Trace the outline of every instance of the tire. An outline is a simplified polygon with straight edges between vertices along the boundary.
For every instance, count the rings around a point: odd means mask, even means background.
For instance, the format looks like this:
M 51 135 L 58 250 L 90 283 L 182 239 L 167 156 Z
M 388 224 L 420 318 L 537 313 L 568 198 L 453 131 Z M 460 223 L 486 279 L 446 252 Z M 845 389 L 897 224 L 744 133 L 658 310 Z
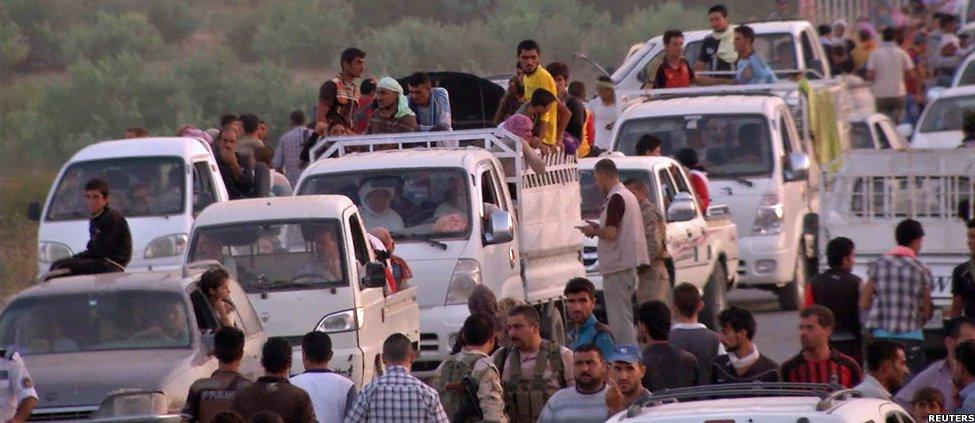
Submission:
M 553 303 L 546 306 L 547 323 L 545 327 L 546 327 L 549 335 L 545 338 L 558 345 L 562 346 L 566 344 L 566 334 L 565 325 L 562 314 L 556 304 Z
M 793 280 L 786 285 L 777 289 L 776 292 L 778 299 L 780 309 L 784 311 L 793 311 L 797 310 L 801 307 L 804 300 L 807 276 L 806 269 L 806 259 L 802 253 L 802 246 L 797 254 Z
M 727 307 L 726 295 L 727 273 L 723 264 L 719 262 L 709 278 L 708 282 L 704 289 L 703 299 L 705 303 L 704 307 L 700 315 L 700 322 L 704 324 L 713 330 L 719 330 L 718 314 Z

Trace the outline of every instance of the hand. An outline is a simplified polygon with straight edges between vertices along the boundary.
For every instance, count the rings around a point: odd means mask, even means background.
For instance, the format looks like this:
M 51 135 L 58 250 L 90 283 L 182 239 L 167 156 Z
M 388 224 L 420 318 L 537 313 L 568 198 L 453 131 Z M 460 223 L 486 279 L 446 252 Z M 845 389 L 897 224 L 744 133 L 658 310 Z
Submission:
M 752 66 L 749 66 L 743 71 L 742 76 L 745 81 L 750 80 L 753 76 L 753 71 L 751 67 Z
M 587 237 L 591 237 L 595 236 L 599 228 L 591 223 L 588 224 L 588 225 L 576 227 Z
M 315 127 L 314 132 L 318 134 L 320 136 L 325 136 L 326 130 L 327 130 L 327 126 L 325 122 L 317 121 Z
M 624 408 L 624 402 L 625 400 L 624 396 L 612 378 L 608 379 L 608 389 L 605 395 L 605 402 L 610 415 L 614 414 L 620 411 Z

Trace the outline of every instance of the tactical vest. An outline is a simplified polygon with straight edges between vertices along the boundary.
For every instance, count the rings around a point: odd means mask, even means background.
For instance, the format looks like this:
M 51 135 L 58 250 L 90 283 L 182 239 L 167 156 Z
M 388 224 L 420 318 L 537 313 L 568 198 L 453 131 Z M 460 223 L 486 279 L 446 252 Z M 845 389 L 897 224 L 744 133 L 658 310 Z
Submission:
M 502 385 L 504 392 L 505 410 L 512 423 L 529 422 L 536 422 L 546 402 L 558 390 L 549 388 L 548 382 L 544 377 L 546 365 L 551 360 L 554 375 L 557 379 L 559 389 L 566 387 L 566 381 L 564 375 L 565 366 L 562 360 L 560 346 L 543 339 L 540 348 L 531 377 L 527 378 L 522 378 L 521 355 L 517 348 L 507 347 L 497 357 L 495 364 L 502 376 Z M 514 366 L 511 370 L 511 376 L 508 381 L 503 379 L 504 365 L 509 355 Z
M 461 352 L 447 360 L 441 368 L 437 382 L 436 387 L 441 399 L 441 403 L 447 416 L 455 416 L 463 404 L 465 399 L 464 379 L 469 376 L 478 380 L 480 375 L 472 375 L 473 368 L 478 360 L 485 357 L 474 354 L 466 354 Z M 476 416 L 470 415 L 462 419 L 451 419 L 452 423 L 463 422 L 477 422 Z

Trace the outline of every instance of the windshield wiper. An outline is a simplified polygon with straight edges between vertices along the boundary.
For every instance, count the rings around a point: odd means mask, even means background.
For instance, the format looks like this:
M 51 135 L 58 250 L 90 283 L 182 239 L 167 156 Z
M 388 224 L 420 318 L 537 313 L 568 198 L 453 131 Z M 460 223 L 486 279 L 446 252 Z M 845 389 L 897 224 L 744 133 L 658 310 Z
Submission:
M 448 250 L 448 245 L 445 243 L 441 241 L 431 238 L 423 237 L 418 238 L 426 242 L 430 245 L 438 248 L 444 251 Z
M 432 246 L 439 248 L 441 250 L 445 251 L 448 249 L 448 245 L 441 241 L 434 239 L 435 234 L 425 235 L 418 235 L 408 236 L 404 234 L 395 232 L 391 232 L 391 236 L 395 239 L 415 239 L 423 241 L 427 243 Z
M 749 180 L 739 176 L 734 176 L 736 177 L 732 177 L 733 180 L 744 185 L 748 187 L 750 187 L 754 186 L 754 183 L 750 181 Z

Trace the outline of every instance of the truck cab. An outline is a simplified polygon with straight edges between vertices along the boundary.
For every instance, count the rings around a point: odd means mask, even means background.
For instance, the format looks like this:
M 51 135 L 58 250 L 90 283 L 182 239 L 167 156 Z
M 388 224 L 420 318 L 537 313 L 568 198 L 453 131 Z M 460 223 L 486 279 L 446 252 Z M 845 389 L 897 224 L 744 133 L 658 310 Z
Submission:
M 712 327 L 717 327 L 717 314 L 726 307 L 725 292 L 733 286 L 737 274 L 738 260 L 737 228 L 726 213 L 718 213 L 728 208 L 724 206 L 711 206 L 712 213 L 700 210 L 686 171 L 677 161 L 668 157 L 626 157 L 614 152 L 609 158 L 616 164 L 623 182 L 634 179 L 646 185 L 650 202 L 666 217 L 667 249 L 671 257 L 672 285 L 688 282 L 701 291 L 706 305 L 699 320 Z M 584 219 L 597 220 L 605 201 L 605 194 L 596 186 L 593 172 L 594 164 L 603 158 L 586 158 L 579 161 L 582 196 L 582 215 Z M 597 296 L 601 295 L 602 277 L 599 273 L 595 239 L 587 237 L 584 241 L 584 260 L 589 278 L 596 286 Z M 602 301 L 597 301 L 597 307 L 602 307 Z
M 451 351 L 464 320 L 469 316 L 468 299 L 475 286 L 483 283 L 500 298 L 512 298 L 535 305 L 543 311 L 545 333 L 564 334 L 560 305 L 565 283 L 572 277 L 586 275 L 580 259 L 583 237 L 573 226 L 580 222 L 578 172 L 573 158 L 548 156 L 546 174 L 536 174 L 523 167 L 522 140 L 500 128 L 432 133 L 390 134 L 326 139 L 311 151 L 318 160 L 304 171 L 295 191 L 299 195 L 333 194 L 347 196 L 361 208 L 366 229 L 382 227 L 390 231 L 396 243 L 395 254 L 408 261 L 414 277 L 408 282 L 419 289 L 421 341 L 419 357 L 413 365 L 414 374 L 429 375 Z M 458 141 L 466 147 L 452 148 L 437 146 Z
M 415 342 L 419 340 L 418 319 L 419 309 L 415 302 L 416 287 L 391 292 L 387 285 L 384 265 L 376 259 L 357 208 L 348 198 L 340 196 L 306 196 L 252 199 L 216 204 L 201 213 L 194 227 L 186 259 L 187 264 L 216 261 L 239 281 L 258 314 L 269 336 L 286 337 L 293 347 L 293 373 L 302 372 L 301 340 L 306 333 L 318 330 L 329 334 L 333 342 L 334 357 L 330 364 L 333 370 L 348 377 L 360 388 L 382 372 L 380 355 L 383 342 L 392 333 L 402 333 Z
M 211 204 L 228 201 L 228 195 L 209 144 L 202 140 L 190 138 L 144 138 L 101 142 L 80 149 L 60 170 L 42 208 L 38 203 L 31 204 L 28 216 L 39 221 L 38 238 L 38 273 L 46 273 L 52 263 L 85 250 L 89 237 L 88 227 L 90 216 L 84 201 L 84 185 L 89 179 L 98 178 L 108 181 L 110 207 L 123 212 L 132 234 L 132 258 L 126 270 L 179 269 L 194 217 Z
M 756 32 L 755 52 L 765 59 L 780 80 L 796 75 L 803 75 L 810 79 L 831 79 L 832 75 L 827 56 L 820 42 L 816 28 L 806 21 L 778 21 L 746 24 Z M 628 56 L 611 77 L 620 92 L 633 92 L 648 88 L 664 58 L 664 50 L 662 35 L 649 40 L 640 48 Z M 708 30 L 684 31 L 685 46 L 684 55 L 693 68 L 697 60 L 703 40 L 713 31 Z M 730 77 L 731 75 L 712 74 L 717 77 Z
M 815 186 L 809 182 L 810 157 L 813 147 L 809 139 L 801 137 L 787 103 L 779 96 L 741 94 L 713 95 L 703 92 L 695 95 L 692 88 L 686 96 L 664 97 L 639 103 L 625 110 L 618 120 L 614 133 L 614 150 L 633 156 L 637 141 L 643 134 L 653 134 L 661 139 L 663 155 L 670 155 L 682 148 L 694 148 L 708 172 L 710 198 L 715 203 L 727 205 L 738 231 L 739 255 L 737 274 L 739 286 L 774 290 L 779 298 L 780 308 L 794 310 L 802 304 L 808 254 L 816 245 L 810 243 L 814 233 L 807 230 L 807 221 L 815 211 Z

